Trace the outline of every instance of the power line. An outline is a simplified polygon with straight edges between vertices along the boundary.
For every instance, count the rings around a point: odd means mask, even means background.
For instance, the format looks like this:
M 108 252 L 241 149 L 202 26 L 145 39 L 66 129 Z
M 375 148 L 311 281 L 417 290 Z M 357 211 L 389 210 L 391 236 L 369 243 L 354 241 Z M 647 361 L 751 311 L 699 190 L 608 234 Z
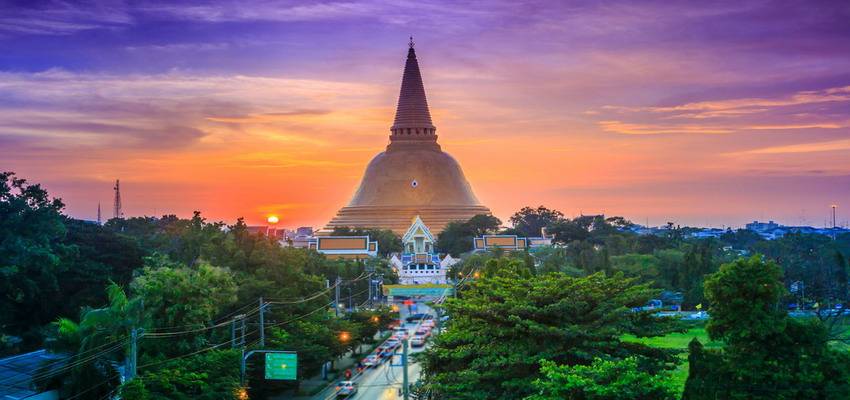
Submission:
M 61 367 L 54 370 L 49 370 L 29 376 L 13 383 L 8 383 L 17 377 L 13 377 L 1 382 L 0 385 L 9 387 L 13 387 L 30 382 L 54 377 L 64 373 L 74 368 L 90 363 L 104 355 L 112 352 L 122 347 L 127 341 L 127 340 L 112 343 L 118 343 L 107 349 L 84 357 L 71 362 Z

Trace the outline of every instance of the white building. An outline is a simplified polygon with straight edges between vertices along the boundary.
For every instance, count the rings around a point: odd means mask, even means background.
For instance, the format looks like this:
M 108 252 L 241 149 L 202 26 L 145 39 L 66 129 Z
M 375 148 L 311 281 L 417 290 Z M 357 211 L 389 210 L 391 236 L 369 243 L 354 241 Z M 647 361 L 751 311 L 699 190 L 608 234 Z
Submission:
M 428 284 L 446 284 L 446 273 L 451 263 L 442 263 L 434 248 L 435 239 L 418 215 L 416 217 L 402 238 L 403 246 L 403 251 L 400 257 L 394 255 L 390 262 L 397 270 L 401 284 L 405 285 Z

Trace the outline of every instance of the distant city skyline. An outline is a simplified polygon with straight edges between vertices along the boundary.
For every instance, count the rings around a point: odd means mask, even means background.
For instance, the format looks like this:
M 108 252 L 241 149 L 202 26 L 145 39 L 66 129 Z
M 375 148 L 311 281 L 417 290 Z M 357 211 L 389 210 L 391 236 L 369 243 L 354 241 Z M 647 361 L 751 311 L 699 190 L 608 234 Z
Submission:
M 0 18 L 0 170 L 13 171 L 63 199 L 71 216 L 95 221 L 98 203 L 111 204 L 115 180 L 120 178 L 123 213 L 128 216 L 174 214 L 187 218 L 196 209 L 209 219 L 264 224 L 269 214 L 279 215 L 281 227 L 323 226 L 350 198 L 369 159 L 387 145 L 409 34 L 413 35 L 440 144 L 459 161 L 478 198 L 503 220 L 522 207 L 544 205 L 571 215 L 605 213 L 656 226 L 672 221 L 685 226 L 741 226 L 754 220 L 820 226 L 831 223 L 831 204 L 838 204 L 838 225 L 847 225 L 850 206 L 850 13 L 844 1 L 784 3 L 767 1 L 691 2 L 510 2 L 466 3 L 430 1 L 392 5 L 381 1 L 305 3 L 207 1 L 186 6 L 164 1 L 141 5 L 89 6 L 47 1 L 31 7 L 4 5 Z

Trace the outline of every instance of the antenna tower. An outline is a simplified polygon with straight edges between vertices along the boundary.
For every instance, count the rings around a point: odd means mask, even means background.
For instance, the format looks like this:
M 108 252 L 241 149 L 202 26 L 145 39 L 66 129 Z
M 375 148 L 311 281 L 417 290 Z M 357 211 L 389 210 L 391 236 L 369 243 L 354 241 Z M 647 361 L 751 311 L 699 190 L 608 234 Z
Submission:
M 114 188 L 115 193 L 114 198 L 114 211 L 113 209 L 114 218 L 123 218 L 124 216 L 122 209 L 122 206 L 120 192 L 120 183 L 117 179 Z

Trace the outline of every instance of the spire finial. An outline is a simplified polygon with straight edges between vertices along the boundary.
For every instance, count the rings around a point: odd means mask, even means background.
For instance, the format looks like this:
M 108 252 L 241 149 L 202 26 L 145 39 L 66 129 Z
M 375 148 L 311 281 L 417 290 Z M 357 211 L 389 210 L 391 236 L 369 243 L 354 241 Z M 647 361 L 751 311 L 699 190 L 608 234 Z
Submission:
M 410 38 L 409 43 L 408 42 L 410 49 L 414 48 L 415 44 L 414 39 L 413 41 L 413 37 L 411 34 Z

